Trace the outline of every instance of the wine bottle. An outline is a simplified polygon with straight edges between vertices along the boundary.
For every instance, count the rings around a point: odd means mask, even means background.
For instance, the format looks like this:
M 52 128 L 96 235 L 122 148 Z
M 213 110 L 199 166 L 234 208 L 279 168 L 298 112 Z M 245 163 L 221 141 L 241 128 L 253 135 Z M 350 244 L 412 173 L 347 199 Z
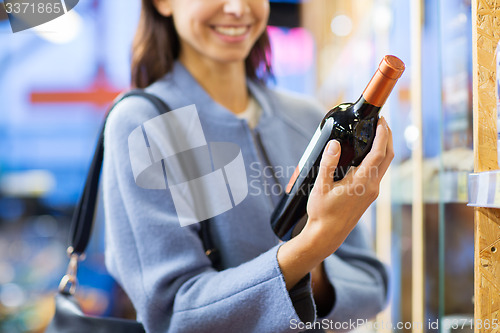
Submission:
M 287 240 L 293 237 L 301 231 L 307 220 L 306 212 L 307 200 L 319 170 L 319 165 L 323 151 L 330 140 L 334 139 L 338 140 L 341 146 L 341 154 L 337 168 L 333 176 L 335 181 L 341 180 L 347 173 L 351 166 L 358 166 L 371 149 L 373 142 L 379 117 L 379 112 L 405 68 L 404 63 L 397 57 L 390 55 L 386 55 L 381 62 L 377 70 L 359 99 L 354 103 L 343 103 L 335 107 L 328 112 L 321 122 L 301 158 L 286 188 L 284 196 L 274 211 L 271 218 L 271 225 L 276 235 L 283 240 Z

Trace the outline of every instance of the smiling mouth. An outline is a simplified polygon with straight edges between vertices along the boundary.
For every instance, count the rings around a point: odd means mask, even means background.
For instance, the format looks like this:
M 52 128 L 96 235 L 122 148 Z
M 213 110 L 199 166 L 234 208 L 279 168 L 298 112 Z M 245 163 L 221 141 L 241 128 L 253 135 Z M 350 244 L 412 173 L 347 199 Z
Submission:
M 236 37 L 245 35 L 249 30 L 251 26 L 247 25 L 249 26 L 240 26 L 236 27 L 232 26 L 213 26 L 213 29 L 217 32 L 223 35 L 232 37 Z

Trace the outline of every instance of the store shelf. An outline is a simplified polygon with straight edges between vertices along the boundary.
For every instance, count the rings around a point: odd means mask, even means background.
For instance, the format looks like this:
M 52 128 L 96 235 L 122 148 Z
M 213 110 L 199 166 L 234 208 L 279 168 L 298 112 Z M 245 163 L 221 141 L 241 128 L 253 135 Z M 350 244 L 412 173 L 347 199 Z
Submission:
M 424 187 L 423 200 L 425 204 L 450 203 L 468 203 L 468 180 L 469 172 L 463 171 L 446 171 L 441 174 L 437 173 L 432 175 L 428 181 L 424 182 Z M 412 204 L 412 187 L 411 178 L 408 179 L 395 182 L 395 186 L 392 188 L 393 194 L 393 202 L 400 204 Z
M 469 185 L 469 199 L 468 206 L 494 208 L 500 208 L 500 170 L 487 171 L 489 172 L 474 173 L 470 174 L 468 179 Z
M 423 200 L 425 204 L 450 203 L 468 203 L 468 178 L 473 169 L 473 155 L 472 150 L 464 148 L 460 148 L 444 152 L 441 160 L 438 158 L 428 158 L 423 160 Z M 394 203 L 403 204 L 412 204 L 413 170 L 413 166 L 408 160 L 398 165 L 392 166 L 392 199 Z

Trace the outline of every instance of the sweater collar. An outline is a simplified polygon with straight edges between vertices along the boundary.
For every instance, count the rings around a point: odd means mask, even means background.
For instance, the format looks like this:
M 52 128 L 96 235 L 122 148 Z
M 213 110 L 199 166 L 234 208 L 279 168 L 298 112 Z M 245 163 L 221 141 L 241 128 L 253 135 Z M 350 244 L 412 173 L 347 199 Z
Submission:
M 210 112 L 210 117 L 215 120 L 232 121 L 240 121 L 230 110 L 213 100 L 212 98 L 205 90 L 179 60 L 174 62 L 173 68 L 169 75 L 173 83 L 183 95 L 182 97 L 195 104 L 200 113 Z M 257 127 L 265 121 L 265 119 L 273 115 L 273 108 L 268 97 L 265 85 L 253 81 L 247 78 L 247 86 L 250 92 L 257 101 L 262 109 L 262 113 L 261 118 Z

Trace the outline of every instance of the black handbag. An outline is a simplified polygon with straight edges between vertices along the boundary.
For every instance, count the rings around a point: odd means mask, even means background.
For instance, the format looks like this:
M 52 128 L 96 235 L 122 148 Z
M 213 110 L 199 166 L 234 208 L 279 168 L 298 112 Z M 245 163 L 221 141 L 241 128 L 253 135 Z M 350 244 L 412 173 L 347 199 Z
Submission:
M 85 258 L 85 251 L 91 235 L 98 192 L 98 187 L 103 158 L 104 128 L 103 124 L 88 174 L 83 192 L 73 216 L 70 232 L 70 245 L 67 250 L 70 259 L 67 271 L 60 283 L 58 292 L 55 297 L 55 314 L 45 333 L 58 333 L 62 332 L 69 333 L 94 333 L 115 332 L 132 333 L 145 332 L 142 323 L 132 320 L 113 318 L 104 318 L 88 316 L 83 313 L 74 295 L 76 288 L 78 262 Z M 206 254 L 211 261 L 214 268 L 219 269 L 220 261 L 219 253 L 213 245 L 209 230 L 208 219 L 200 223 L 200 235 Z M 140 89 L 136 89 L 120 95 L 114 101 L 108 113 L 122 100 L 130 96 L 140 96 L 150 101 L 161 114 L 168 112 L 170 108 L 159 98 Z

